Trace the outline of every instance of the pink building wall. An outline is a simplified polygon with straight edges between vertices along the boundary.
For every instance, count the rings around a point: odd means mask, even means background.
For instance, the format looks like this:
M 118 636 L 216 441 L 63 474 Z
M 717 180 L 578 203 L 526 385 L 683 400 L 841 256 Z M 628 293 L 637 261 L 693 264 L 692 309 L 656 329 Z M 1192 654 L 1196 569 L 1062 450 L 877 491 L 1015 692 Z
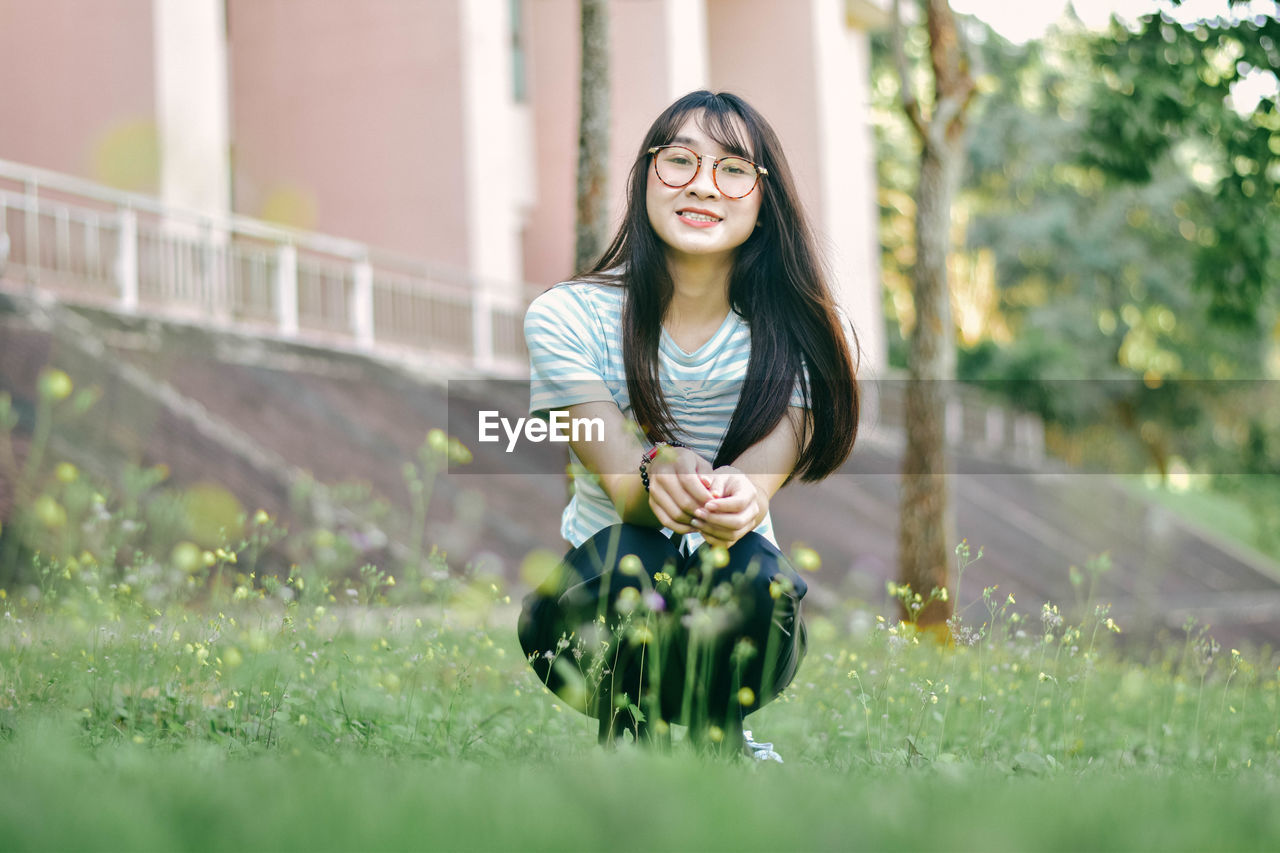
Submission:
M 534 142 L 537 152 L 537 197 L 523 235 L 525 280 L 547 287 L 573 274 L 579 95 L 580 38 L 578 0 L 538 0 L 526 3 L 529 52 L 530 96 L 534 117 Z M 665 0 L 630 0 L 610 5 L 610 62 L 611 124 L 609 186 L 613 211 L 610 234 L 615 230 L 623 211 L 626 180 L 647 126 L 669 102 L 663 20 Z
M 468 263 L 463 158 L 460 22 L 456 2 L 389 0 L 357 3 L 286 0 L 227 0 L 235 209 L 244 214 L 298 220 L 287 223 L 339 235 L 462 269 Z
M 155 135 L 152 0 L 0 0 L 0 127 L 0 158 L 79 176 L 131 190 L 156 192 L 159 173 Z

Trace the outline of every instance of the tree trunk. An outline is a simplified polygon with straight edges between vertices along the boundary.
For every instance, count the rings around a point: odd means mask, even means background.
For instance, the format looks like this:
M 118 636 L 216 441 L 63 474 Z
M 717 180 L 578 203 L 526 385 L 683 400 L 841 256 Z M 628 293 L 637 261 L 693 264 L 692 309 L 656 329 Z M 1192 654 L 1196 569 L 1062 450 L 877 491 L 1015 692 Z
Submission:
M 945 441 L 945 412 L 955 375 L 954 335 L 947 267 L 950 244 L 951 207 L 963 164 L 965 114 L 974 90 L 955 19 L 947 0 L 927 0 L 927 24 L 934 93 L 933 108 L 927 117 L 911 89 L 909 70 L 902 49 L 901 0 L 894 0 L 894 49 L 901 78 L 903 106 L 921 141 L 920 173 L 916 196 L 916 257 L 912 280 L 916 319 L 909 346 L 909 376 L 905 405 L 906 450 L 902 468 L 899 543 L 899 579 L 926 600 L 932 591 L 948 588 L 950 555 L 955 533 L 948 492 L 948 468 Z M 952 612 L 953 600 L 934 600 L 914 615 L 920 625 L 944 624 Z M 904 608 L 903 617 L 913 615 Z
M 905 404 L 906 447 L 902 470 L 899 542 L 899 581 L 927 598 L 932 590 L 948 587 L 949 551 L 955 537 L 953 514 L 949 501 L 945 433 L 945 411 L 955 373 L 954 340 L 947 274 L 951 206 L 960 158 L 937 153 L 927 145 L 922 152 L 916 216 L 916 260 L 912 278 L 916 320 L 909 346 L 909 376 Z M 935 600 L 916 615 L 920 624 L 944 623 L 951 613 L 950 601 Z
M 608 13 L 607 0 L 581 0 L 581 62 L 579 146 L 578 154 L 575 270 L 582 271 L 590 268 L 602 252 L 606 242 L 609 211 L 607 184 L 610 112 L 609 105 Z

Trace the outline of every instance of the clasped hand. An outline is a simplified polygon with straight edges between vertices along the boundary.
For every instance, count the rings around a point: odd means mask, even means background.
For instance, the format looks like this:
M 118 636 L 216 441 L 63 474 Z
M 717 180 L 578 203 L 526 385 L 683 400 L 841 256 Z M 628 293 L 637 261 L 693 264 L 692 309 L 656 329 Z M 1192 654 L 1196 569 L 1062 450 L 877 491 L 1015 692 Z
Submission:
M 717 468 L 689 448 L 664 447 L 649 467 L 649 504 L 656 517 L 666 527 L 677 533 L 699 532 L 709 544 L 729 547 L 760 525 L 768 511 L 768 498 L 745 473 L 731 466 Z

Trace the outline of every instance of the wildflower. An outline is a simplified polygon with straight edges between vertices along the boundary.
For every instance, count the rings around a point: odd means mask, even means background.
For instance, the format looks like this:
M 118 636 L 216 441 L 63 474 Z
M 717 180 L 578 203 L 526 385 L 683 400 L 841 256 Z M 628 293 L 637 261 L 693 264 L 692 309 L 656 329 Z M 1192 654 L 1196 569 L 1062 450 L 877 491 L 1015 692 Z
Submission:
M 634 587 L 624 587 L 619 593 L 616 599 L 615 604 L 617 611 L 623 614 L 628 614 L 635 610 L 640 601 L 640 591 Z
M 729 554 L 727 548 L 720 546 L 716 546 L 711 549 L 711 563 L 716 568 L 722 568 L 728 565 L 729 561 Z
M 450 462 L 457 464 L 469 464 L 473 459 L 471 451 L 456 438 L 450 438 L 448 448 L 448 457 Z
M 1106 620 L 1105 625 L 1108 629 L 1115 633 L 1121 633 L 1120 627 L 1115 623 L 1113 619 L 1109 617 Z
M 887 581 L 886 587 L 888 594 L 892 597 L 896 597 L 898 594 L 898 585 L 892 581 Z
M 708 728 L 708 739 L 715 743 L 719 743 L 723 741 L 724 733 L 720 727 L 713 725 Z
M 1016 604 L 1014 597 L 1012 593 L 1008 594 L 1008 595 L 1006 604 L 1011 606 Z
M 946 587 L 944 587 L 939 591 L 938 598 L 943 602 L 948 602 L 948 591 Z
M 812 572 L 820 570 L 821 564 L 821 558 L 817 551 L 805 546 L 797 545 L 792 549 L 791 558 L 794 565 L 801 570 Z
M 639 557 L 634 554 L 627 554 L 620 560 L 618 568 L 621 573 L 630 576 L 637 576 L 643 571 L 643 565 Z
M 40 395 L 56 402 L 63 400 L 70 396 L 74 387 L 71 379 L 64 371 L 54 368 L 47 368 L 41 372 L 38 381 L 38 388 Z
M 67 462 L 64 462 L 57 465 L 55 469 L 55 478 L 60 482 L 64 484 L 70 484 L 75 482 L 78 478 L 79 473 L 77 467 Z
M 33 509 L 36 516 L 45 527 L 51 530 L 59 529 L 66 525 L 67 519 L 66 511 L 58 502 L 48 495 L 41 495 L 35 502 Z
M 432 451 L 443 455 L 448 452 L 449 446 L 449 440 L 447 434 L 441 429 L 436 428 L 429 431 L 427 438 L 427 442 L 428 446 Z
M 738 702 L 742 707 L 749 707 L 755 704 L 755 695 L 753 690 L 749 687 L 742 687 L 738 692 Z
M 656 584 L 661 583 L 665 583 L 669 584 L 672 583 L 673 579 L 671 575 L 664 571 L 660 571 L 654 575 L 653 579 Z
M 175 568 L 187 574 L 191 574 L 201 568 L 203 563 L 200 548 L 192 542 L 184 541 L 175 545 L 171 554 L 171 561 Z
M 259 526 L 264 525 L 270 522 L 270 518 L 266 511 L 262 509 L 258 509 L 253 518 L 253 523 Z

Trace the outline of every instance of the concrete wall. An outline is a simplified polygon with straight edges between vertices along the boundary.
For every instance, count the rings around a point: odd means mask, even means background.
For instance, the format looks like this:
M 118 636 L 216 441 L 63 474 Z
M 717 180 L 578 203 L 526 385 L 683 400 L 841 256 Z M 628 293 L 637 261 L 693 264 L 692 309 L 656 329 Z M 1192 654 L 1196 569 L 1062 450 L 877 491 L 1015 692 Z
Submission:
M 467 203 L 461 76 L 463 65 L 459 3 L 454 0 L 370 0 L 320 3 L 307 0 L 227 0 L 235 206 L 238 211 L 347 237 L 460 268 L 468 264 Z
M 858 331 L 866 366 L 876 370 L 887 362 L 882 320 L 875 208 L 875 184 L 869 108 L 869 40 L 865 32 L 850 28 L 843 0 L 790 0 L 783 15 L 776 0 L 706 0 L 712 89 L 732 91 L 744 97 L 765 115 L 778 133 L 794 175 L 801 200 L 820 237 L 833 274 L 833 286 Z
M 580 51 L 578 0 L 538 0 L 529 6 L 530 71 L 534 142 L 537 149 L 537 196 L 527 223 L 524 238 L 525 279 L 548 287 L 573 273 Z M 625 203 L 626 181 L 646 131 L 660 112 L 681 94 L 707 85 L 705 43 L 700 37 L 702 0 L 630 0 L 610 5 L 610 46 L 611 132 L 609 159 L 609 190 L 612 200 L 610 235 L 617 229 Z M 675 42 L 668 41 L 676 29 L 681 33 Z
M 152 0 L 0 0 L 0 157 L 103 182 L 121 188 L 155 193 L 159 178 L 154 99 Z

